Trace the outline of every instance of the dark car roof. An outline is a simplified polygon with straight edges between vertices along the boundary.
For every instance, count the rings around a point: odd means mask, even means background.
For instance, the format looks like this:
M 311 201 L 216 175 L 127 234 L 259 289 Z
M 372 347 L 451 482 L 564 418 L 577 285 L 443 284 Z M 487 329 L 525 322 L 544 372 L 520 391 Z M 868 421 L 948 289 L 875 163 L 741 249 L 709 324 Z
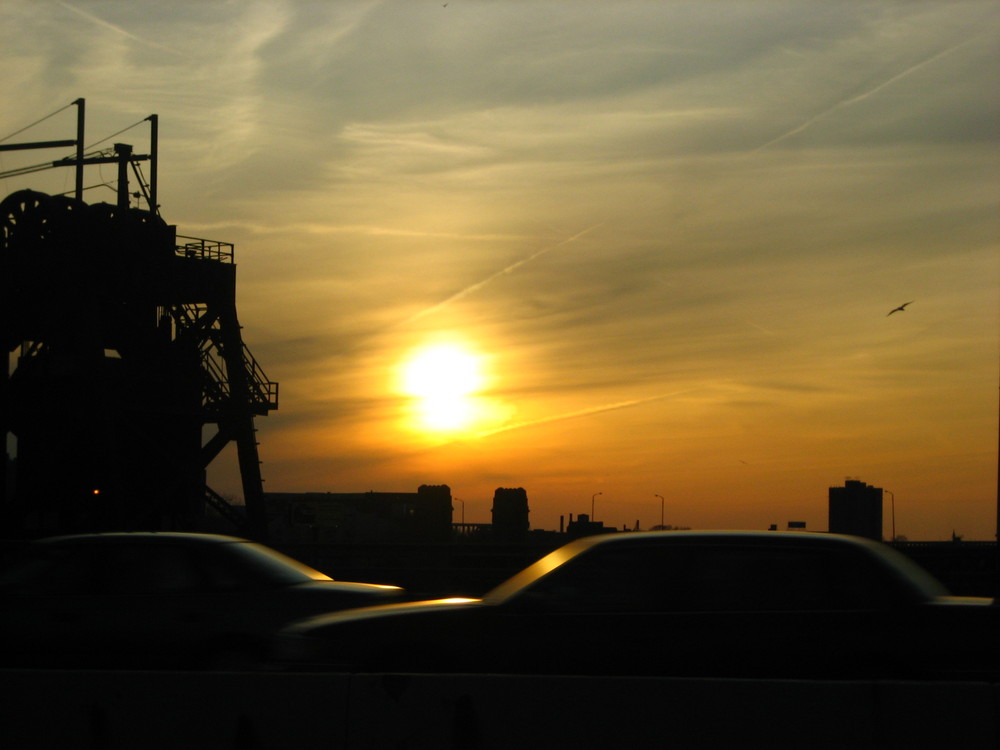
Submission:
M 687 545 L 731 545 L 768 547 L 783 546 L 825 547 L 832 549 L 852 549 L 860 553 L 880 558 L 904 579 L 905 584 L 924 597 L 944 596 L 948 593 L 946 588 L 925 570 L 901 553 L 882 543 L 863 538 L 839 534 L 807 532 L 756 531 L 727 530 L 685 531 L 660 531 L 594 535 L 575 540 L 557 549 L 526 568 L 484 595 L 482 599 L 493 604 L 502 601 L 570 559 L 598 546 Z
M 594 535 L 581 538 L 566 545 L 592 546 L 598 544 L 632 543 L 640 541 L 651 541 L 677 543 L 721 542 L 775 544 L 796 544 L 804 541 L 808 544 L 848 544 L 864 546 L 880 544 L 860 537 L 822 532 L 737 530 L 723 529 L 721 530 L 684 530 L 635 532 Z
M 331 577 L 279 551 L 254 541 L 227 535 L 192 532 L 158 531 L 136 531 L 132 532 L 107 532 L 67 535 L 43 538 L 32 543 L 39 550 L 66 548 L 93 547 L 107 549 L 121 545 L 138 545 L 144 548 L 161 545 L 184 546 L 197 550 L 197 554 L 212 554 L 216 551 L 225 550 L 227 554 L 237 554 L 245 561 L 256 567 L 257 571 L 285 584 L 291 584 L 310 581 L 333 581 Z
M 168 542 L 185 542 L 210 544 L 215 543 L 245 543 L 251 540 L 227 535 L 191 532 L 159 531 L 125 531 L 123 532 L 106 532 L 65 535 L 43 538 L 35 541 L 42 544 L 71 542 L 76 543 L 100 543 L 133 542 L 140 540 L 145 543 Z

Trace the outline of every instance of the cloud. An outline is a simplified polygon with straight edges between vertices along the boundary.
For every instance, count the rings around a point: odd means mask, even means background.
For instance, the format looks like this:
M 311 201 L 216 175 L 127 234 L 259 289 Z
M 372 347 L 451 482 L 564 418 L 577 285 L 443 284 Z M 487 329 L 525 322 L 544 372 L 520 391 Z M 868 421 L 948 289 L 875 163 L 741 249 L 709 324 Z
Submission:
M 857 94 L 849 95 L 806 120 L 806 121 L 782 134 L 771 139 L 753 149 L 755 153 L 765 150 L 807 130 L 815 124 L 827 118 L 841 109 L 850 107 L 878 94 L 929 65 L 936 62 L 977 41 L 975 37 L 970 39 L 966 39 L 931 54 L 914 64 Z
M 679 395 L 684 392 L 665 394 L 589 407 L 570 412 L 549 416 L 504 426 L 477 434 L 477 438 L 483 438 L 506 432 L 589 416 L 607 412 L 625 409 L 673 397 Z
M 80 16 L 97 25 L 115 32 L 123 37 L 147 47 L 163 51 L 175 56 L 182 57 L 184 53 L 163 44 L 137 35 L 119 25 L 110 22 L 95 14 L 63 0 L 57 0 L 58 5 Z
M 470 295 L 482 289 L 496 279 L 513 272 L 525 265 L 552 251 L 563 247 L 581 238 L 595 229 L 599 228 L 603 224 L 596 224 L 583 230 L 560 242 L 537 251 L 511 264 L 482 280 L 468 286 L 444 300 L 411 316 L 404 323 L 411 323 L 440 310 L 452 303 Z
M 87 96 L 92 138 L 156 111 L 161 115 L 160 201 L 182 234 L 203 234 L 238 243 L 240 317 L 248 343 L 269 375 L 282 382 L 282 410 L 259 424 L 271 487 L 301 481 L 323 490 L 349 478 L 377 489 L 403 476 L 448 481 L 506 476 L 529 489 L 542 482 L 550 496 L 532 500 L 539 522 L 580 484 L 616 483 L 623 495 L 652 480 L 672 481 L 693 506 L 710 496 L 768 508 L 776 496 L 808 497 L 820 485 L 871 465 L 916 503 L 921 489 L 906 478 L 941 454 L 977 456 L 995 439 L 996 237 L 996 6 L 992 3 L 603 3 L 414 2 L 36 3 L 0 2 L 1 88 L 13 105 L 0 113 L 5 133 L 79 96 Z M 479 439 L 420 454 L 393 425 L 400 406 L 385 377 L 403 354 L 429 337 L 459 333 L 491 357 L 497 375 L 489 395 L 518 416 Z M 753 466 L 783 467 L 751 488 L 726 482 L 717 457 L 753 441 Z M 955 461 L 964 467 L 934 485 L 978 497 L 996 476 L 985 460 Z M 920 299 L 920 309 L 884 324 L 886 310 L 906 299 Z M 51 175 L 30 186 L 61 193 L 65 175 Z M 906 448 L 877 453 L 899 434 L 908 435 Z M 594 420 L 602 429 L 576 430 L 578 419 Z

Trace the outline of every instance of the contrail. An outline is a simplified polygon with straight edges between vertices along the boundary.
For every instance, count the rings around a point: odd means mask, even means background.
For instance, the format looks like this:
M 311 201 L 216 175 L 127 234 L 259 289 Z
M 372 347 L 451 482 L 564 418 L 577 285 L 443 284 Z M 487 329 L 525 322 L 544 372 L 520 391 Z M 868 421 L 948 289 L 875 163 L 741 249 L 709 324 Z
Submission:
M 857 103 L 874 95 L 883 89 L 908 76 L 927 65 L 941 58 L 974 41 L 974 39 L 967 39 L 932 55 L 884 81 L 872 88 L 862 93 L 852 97 L 843 99 L 817 114 L 798 126 L 768 141 L 754 149 L 751 153 L 756 153 L 797 134 L 807 129 L 817 122 L 824 119 L 837 110 Z
M 83 10 L 63 0 L 59 0 L 58 4 L 67 9 L 87 19 L 92 22 L 110 29 L 126 37 L 142 44 L 156 48 L 170 53 L 181 57 L 181 53 L 160 43 L 139 37 L 123 28 L 107 21 L 89 12 Z
M 684 390 L 640 399 L 636 399 L 597 406 L 571 412 L 505 426 L 475 434 L 477 438 L 487 437 L 509 431 L 578 418 L 594 414 L 630 408 L 639 405 L 680 395 L 689 391 Z
M 603 222 L 587 228 L 556 244 L 544 248 L 524 258 L 513 263 L 488 277 L 465 288 L 442 301 L 411 316 L 403 324 L 410 323 L 433 313 L 444 307 L 477 291 L 490 283 L 499 277 L 510 273 L 522 266 L 549 252 L 564 246 L 580 238 L 597 228 L 603 225 Z

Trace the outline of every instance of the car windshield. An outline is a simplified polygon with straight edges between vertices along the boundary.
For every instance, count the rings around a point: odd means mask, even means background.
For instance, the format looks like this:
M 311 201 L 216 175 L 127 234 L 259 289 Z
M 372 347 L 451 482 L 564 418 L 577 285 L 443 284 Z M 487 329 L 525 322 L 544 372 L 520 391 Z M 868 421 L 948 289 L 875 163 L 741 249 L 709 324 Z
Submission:
M 228 551 L 241 558 L 249 568 L 260 575 L 262 579 L 277 585 L 290 585 L 315 581 L 332 581 L 330 577 L 300 562 L 277 551 L 253 542 L 241 542 L 228 543 Z
M 537 580 L 543 577 L 576 555 L 579 550 L 585 549 L 591 545 L 593 540 L 586 539 L 573 542 L 555 550 L 537 561 L 484 595 L 483 600 L 493 604 L 498 604 L 507 600 L 520 593 Z

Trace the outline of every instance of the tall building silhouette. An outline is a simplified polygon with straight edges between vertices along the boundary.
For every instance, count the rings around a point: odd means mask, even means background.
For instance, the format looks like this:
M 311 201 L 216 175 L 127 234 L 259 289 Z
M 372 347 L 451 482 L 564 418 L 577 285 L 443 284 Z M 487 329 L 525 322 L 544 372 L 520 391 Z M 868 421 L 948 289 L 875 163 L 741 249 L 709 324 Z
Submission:
M 848 479 L 843 487 L 829 487 L 829 531 L 833 533 L 851 534 L 882 541 L 882 506 L 883 490 L 860 481 Z
M 522 541 L 529 529 L 529 511 L 527 495 L 524 488 L 496 488 L 494 496 L 492 514 L 493 535 L 495 539 L 509 542 Z

